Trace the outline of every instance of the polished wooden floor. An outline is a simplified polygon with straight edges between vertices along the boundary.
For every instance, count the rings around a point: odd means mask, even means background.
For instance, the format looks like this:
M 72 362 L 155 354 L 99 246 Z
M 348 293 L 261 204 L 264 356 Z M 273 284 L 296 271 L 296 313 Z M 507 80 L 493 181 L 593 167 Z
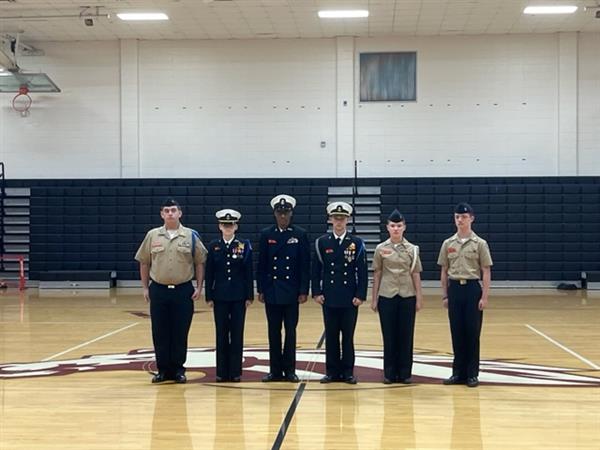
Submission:
M 148 311 L 138 290 L 100 291 L 63 291 L 30 289 L 23 294 L 10 290 L 0 295 L 0 449 L 273 449 L 376 449 L 600 449 L 600 294 L 577 292 L 494 290 L 485 316 L 482 343 L 482 385 L 475 390 L 462 386 L 441 386 L 439 379 L 449 375 L 448 360 L 451 350 L 447 318 L 435 290 L 428 291 L 426 308 L 417 315 L 414 385 L 382 385 L 380 366 L 381 337 L 377 315 L 364 305 L 360 311 L 355 342 L 361 352 L 357 360 L 358 386 L 315 383 L 323 356 L 317 345 L 323 331 L 319 306 L 312 303 L 302 306 L 299 328 L 299 370 L 307 384 L 263 383 L 256 381 L 265 370 L 266 326 L 263 306 L 256 303 L 247 311 L 244 382 L 236 384 L 214 384 L 213 317 L 201 301 L 190 334 L 189 381 L 186 385 L 152 385 L 147 370 L 152 368 Z M 282 426 L 288 414 L 289 426 Z

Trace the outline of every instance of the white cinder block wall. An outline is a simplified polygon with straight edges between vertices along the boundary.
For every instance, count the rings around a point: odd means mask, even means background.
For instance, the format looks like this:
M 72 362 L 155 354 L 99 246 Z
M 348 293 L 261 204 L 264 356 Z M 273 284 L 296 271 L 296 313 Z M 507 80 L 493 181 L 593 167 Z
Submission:
M 578 175 L 600 175 L 600 33 L 592 34 L 580 34 L 579 43 L 579 65 L 578 69 L 579 75 L 578 116 Z
M 9 108 L 12 95 L 0 94 L 0 159 L 6 163 L 8 178 L 199 177 L 323 177 L 352 176 L 354 159 L 358 159 L 360 176 L 600 175 L 600 34 L 567 34 L 434 37 L 348 38 L 313 40 L 60 42 L 36 44 L 45 51 L 45 57 L 21 58 L 23 68 L 46 71 L 63 90 L 62 94 L 35 94 L 30 117 L 22 118 Z M 359 52 L 417 50 L 417 103 L 359 103 L 358 98 Z
M 311 177 L 331 176 L 335 169 L 335 97 L 336 93 L 335 40 L 229 41 L 148 41 L 140 43 L 140 174 L 145 177 L 181 176 L 186 177 L 260 177 L 264 176 Z M 321 150 L 320 141 L 326 141 L 326 148 Z
M 0 160 L 5 162 L 7 178 L 61 178 L 120 177 L 120 163 L 119 127 L 120 121 L 119 96 L 119 44 L 115 40 L 102 42 L 40 43 L 39 47 L 44 50 L 46 56 L 33 58 L 20 58 L 20 65 L 27 70 L 46 72 L 63 91 L 59 94 L 31 94 L 33 101 L 29 118 L 23 118 L 11 109 L 11 101 L 15 94 L 0 94 Z

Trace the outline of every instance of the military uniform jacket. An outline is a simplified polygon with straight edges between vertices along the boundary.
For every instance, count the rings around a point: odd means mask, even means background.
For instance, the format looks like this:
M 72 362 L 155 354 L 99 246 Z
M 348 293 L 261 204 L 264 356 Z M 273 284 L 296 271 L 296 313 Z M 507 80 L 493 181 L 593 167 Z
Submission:
M 207 251 L 199 236 L 193 237 L 194 230 L 180 225 L 174 238 L 170 238 L 165 226 L 154 228 L 147 233 L 135 256 L 138 262 L 149 265 L 151 280 L 161 284 L 180 284 L 185 283 L 193 279 L 195 275 L 195 266 L 205 262 Z
M 259 243 L 259 258 L 257 270 L 257 291 L 263 294 L 266 302 L 272 304 L 288 304 L 297 303 L 299 295 L 308 295 L 310 278 L 310 247 L 305 230 L 300 227 L 293 225 L 282 231 L 275 225 L 262 230 Z
M 228 245 L 221 239 L 211 241 L 208 246 L 208 252 L 205 269 L 205 295 L 207 301 L 237 301 L 253 299 L 253 277 L 252 250 L 250 241 L 234 237 L 233 241 Z
M 341 245 L 337 241 L 331 232 L 317 239 L 315 243 L 315 257 L 313 261 L 312 296 L 325 295 L 325 306 L 334 307 L 347 307 L 352 306 L 353 297 L 366 300 L 368 281 L 368 272 L 365 246 L 360 238 L 347 233 Z
M 448 277 L 453 280 L 468 279 L 480 279 L 481 268 L 492 266 L 493 263 L 487 241 L 486 241 L 473 232 L 462 244 L 457 234 L 455 234 L 443 242 L 439 255 L 437 265 L 447 268 Z

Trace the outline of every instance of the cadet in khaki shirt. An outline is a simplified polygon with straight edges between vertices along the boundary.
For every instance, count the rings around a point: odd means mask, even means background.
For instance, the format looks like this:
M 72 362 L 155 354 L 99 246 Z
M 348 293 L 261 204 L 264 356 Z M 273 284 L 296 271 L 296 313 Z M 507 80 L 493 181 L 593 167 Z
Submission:
M 389 216 L 387 222 L 387 228 L 390 238 L 376 246 L 373 262 L 374 276 L 372 294 L 372 309 L 379 312 L 384 348 L 384 384 L 390 384 L 396 382 L 407 384 L 411 383 L 411 378 L 413 359 L 413 343 L 416 312 L 421 309 L 423 303 L 420 274 L 422 267 L 417 247 L 406 240 L 403 236 L 406 226 L 405 220 L 398 210 L 394 210 Z
M 186 383 L 186 378 L 184 365 L 187 353 L 187 340 L 194 309 L 193 301 L 199 299 L 204 276 L 204 263 L 206 259 L 207 251 L 196 232 L 181 225 L 180 220 L 182 213 L 180 206 L 175 200 L 169 199 L 162 204 L 160 214 L 164 222 L 163 226 L 149 231 L 134 257 L 140 264 L 140 273 L 145 301 L 150 303 L 152 333 L 158 371 L 152 379 L 153 384 L 169 380 L 179 383 Z M 194 275 L 197 281 L 195 289 L 192 281 Z
M 491 277 L 492 260 L 487 242 L 475 234 L 471 228 L 474 217 L 473 207 L 466 203 L 459 203 L 454 210 L 454 217 L 457 233 L 443 242 L 437 263 L 441 268 L 441 283 L 443 294 L 443 304 L 448 310 L 454 355 L 452 376 L 443 382 L 448 385 L 457 384 L 466 384 L 470 387 L 478 386 L 480 343 L 483 309 L 487 306 Z M 479 283 L 481 278 L 483 286 Z

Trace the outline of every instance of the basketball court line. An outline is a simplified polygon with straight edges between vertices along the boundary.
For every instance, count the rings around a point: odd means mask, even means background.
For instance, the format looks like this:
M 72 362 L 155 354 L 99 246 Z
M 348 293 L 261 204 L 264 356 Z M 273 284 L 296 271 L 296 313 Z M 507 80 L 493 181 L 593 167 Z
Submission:
M 600 370 L 600 366 L 599 366 L 565 346 L 547 335 L 528 324 L 525 324 L 526 327 L 537 334 L 541 336 L 561 349 L 570 354 L 591 367 L 596 370 Z
M 118 333 L 125 330 L 133 327 L 139 324 L 139 322 L 135 322 L 123 327 L 105 334 L 96 338 L 90 340 L 73 347 L 43 359 L 40 361 L 48 361 L 65 354 L 83 347 L 100 340 Z
M 297 407 L 305 390 L 308 381 L 308 375 L 307 378 L 301 381 L 300 385 L 297 389 L 293 399 L 289 407 L 285 417 L 280 427 L 279 431 L 271 449 L 272 450 L 279 450 L 282 444 Z M 324 330 L 317 344 L 316 349 L 317 350 L 321 349 L 325 339 L 325 332 Z M 310 372 L 314 366 L 315 362 L 314 363 L 315 356 L 312 361 L 308 362 L 306 368 L 306 373 Z

